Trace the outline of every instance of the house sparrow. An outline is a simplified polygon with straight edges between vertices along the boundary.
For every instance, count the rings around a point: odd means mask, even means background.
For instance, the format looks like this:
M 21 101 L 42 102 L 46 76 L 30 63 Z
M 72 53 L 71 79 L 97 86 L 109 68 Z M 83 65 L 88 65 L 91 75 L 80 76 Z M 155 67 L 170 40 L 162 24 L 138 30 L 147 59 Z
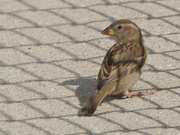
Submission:
M 149 95 L 154 93 L 154 91 L 148 92 L 130 92 L 129 90 L 138 80 L 142 72 L 143 66 L 144 66 L 146 61 L 147 55 L 146 49 L 144 45 L 143 37 L 140 30 L 137 25 L 133 22 L 129 20 L 118 20 L 105 29 L 101 32 L 103 34 L 112 36 L 116 41 L 116 45 L 115 43 L 108 51 L 102 63 L 101 68 L 98 75 L 97 84 L 95 87 L 95 90 L 93 94 L 87 101 L 83 107 L 80 113 L 82 115 L 92 115 L 98 106 L 104 98 L 108 95 L 115 96 L 120 94 L 124 96 L 130 97 L 135 96 Z

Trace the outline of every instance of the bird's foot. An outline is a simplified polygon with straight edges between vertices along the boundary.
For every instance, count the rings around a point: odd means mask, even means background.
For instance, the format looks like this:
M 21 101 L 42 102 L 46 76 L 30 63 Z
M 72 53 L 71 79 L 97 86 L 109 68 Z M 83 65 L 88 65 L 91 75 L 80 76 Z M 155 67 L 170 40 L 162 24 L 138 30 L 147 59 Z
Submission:
M 145 96 L 154 94 L 156 92 L 155 88 L 154 90 L 149 90 L 137 92 L 137 91 L 128 90 L 123 93 L 124 96 L 128 97 L 141 96 Z
M 126 95 L 133 91 L 133 88 L 131 88 L 126 91 L 122 93 L 115 95 L 110 95 L 111 97 L 119 99 L 120 99 L 128 97 Z

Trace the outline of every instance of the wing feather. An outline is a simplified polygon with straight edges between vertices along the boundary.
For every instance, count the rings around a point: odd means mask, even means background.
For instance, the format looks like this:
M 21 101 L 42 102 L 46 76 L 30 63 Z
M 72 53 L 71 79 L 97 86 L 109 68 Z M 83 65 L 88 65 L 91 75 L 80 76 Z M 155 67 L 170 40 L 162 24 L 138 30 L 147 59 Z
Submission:
M 130 74 L 136 71 L 140 68 L 145 64 L 146 56 L 146 51 L 143 45 L 136 43 L 123 43 L 121 42 L 116 44 L 110 48 L 105 57 L 102 63 L 101 68 L 98 75 L 97 89 L 100 90 L 105 85 L 113 82 L 123 78 L 129 74 Z

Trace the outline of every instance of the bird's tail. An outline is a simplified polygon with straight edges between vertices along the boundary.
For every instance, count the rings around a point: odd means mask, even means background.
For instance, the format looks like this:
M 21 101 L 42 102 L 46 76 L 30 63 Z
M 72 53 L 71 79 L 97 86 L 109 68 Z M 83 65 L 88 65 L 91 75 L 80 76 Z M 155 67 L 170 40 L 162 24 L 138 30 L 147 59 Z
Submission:
M 107 94 L 107 92 L 103 90 L 99 91 L 98 90 L 94 91 L 93 95 L 88 99 L 82 108 L 81 112 L 79 113 L 82 115 L 89 115 L 89 116 L 93 114 L 94 113 L 96 109 L 105 97 Z

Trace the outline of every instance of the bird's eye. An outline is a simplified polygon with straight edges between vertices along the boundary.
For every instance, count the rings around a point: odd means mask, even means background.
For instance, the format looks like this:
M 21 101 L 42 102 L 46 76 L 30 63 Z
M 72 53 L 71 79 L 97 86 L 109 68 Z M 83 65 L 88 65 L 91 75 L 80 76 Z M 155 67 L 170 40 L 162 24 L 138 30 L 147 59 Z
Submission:
M 121 29 L 122 28 L 121 24 L 119 27 L 118 25 L 118 29 Z

